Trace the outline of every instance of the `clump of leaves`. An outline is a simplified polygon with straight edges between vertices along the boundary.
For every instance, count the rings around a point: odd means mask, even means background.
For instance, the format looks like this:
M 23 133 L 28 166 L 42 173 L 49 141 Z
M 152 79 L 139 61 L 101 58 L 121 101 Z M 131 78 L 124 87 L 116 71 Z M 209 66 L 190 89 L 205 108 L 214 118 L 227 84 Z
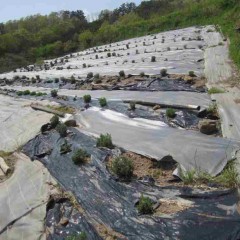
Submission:
M 93 73 L 91 72 L 90 71 L 87 75 L 87 77 L 88 79 L 93 78 Z
M 225 91 L 221 89 L 214 87 L 213 87 L 209 89 L 208 92 L 210 94 L 215 94 L 224 93 Z
M 60 154 L 64 154 L 68 153 L 72 151 L 71 148 L 71 144 L 67 144 L 69 143 L 65 140 L 64 142 L 60 147 Z
M 72 157 L 72 162 L 73 160 L 74 164 L 79 165 L 77 164 L 82 164 L 86 162 L 88 157 L 89 157 L 89 154 L 83 149 L 79 149 L 75 151 Z
M 151 57 L 151 62 L 156 62 L 156 57 L 154 56 Z
M 56 127 L 56 129 L 60 135 L 62 137 L 66 137 L 67 135 L 67 128 L 65 124 L 61 123 L 59 123 Z
M 91 101 L 91 95 L 87 94 L 89 95 L 85 95 L 84 94 L 83 99 L 85 103 L 90 103 Z
M 195 77 L 195 75 L 194 71 L 189 71 L 189 76 L 191 77 Z
M 136 109 L 136 105 L 135 102 L 130 102 L 129 105 L 129 109 L 133 111 Z
M 162 69 L 161 68 L 160 73 L 162 77 L 167 76 L 167 70 L 166 69 Z
M 54 88 L 51 92 L 51 96 L 54 98 L 58 96 L 58 91 L 55 89 Z
M 118 177 L 126 179 L 130 179 L 132 177 L 134 168 L 132 160 L 126 157 L 116 157 L 112 162 L 111 169 L 115 175 L 116 174 Z
M 166 116 L 170 118 L 174 118 L 176 115 L 176 111 L 172 108 L 168 108 L 166 111 Z
M 56 115 L 54 115 L 50 120 L 51 127 L 54 128 L 59 124 L 59 117 Z
M 113 142 L 112 144 L 112 139 L 110 134 L 101 134 L 99 138 L 97 140 L 97 147 L 105 147 L 111 149 L 115 148 L 114 147 Z
M 139 213 L 144 214 L 152 214 L 154 212 L 153 205 L 154 204 L 152 200 L 148 197 L 146 197 L 142 195 L 140 198 L 139 202 L 137 206 L 137 208 L 139 212 Z
M 121 77 L 125 77 L 125 73 L 122 69 L 119 73 L 120 78 Z
M 107 102 L 106 98 L 102 97 L 104 98 L 100 98 L 99 101 L 100 106 L 103 107 L 107 106 Z

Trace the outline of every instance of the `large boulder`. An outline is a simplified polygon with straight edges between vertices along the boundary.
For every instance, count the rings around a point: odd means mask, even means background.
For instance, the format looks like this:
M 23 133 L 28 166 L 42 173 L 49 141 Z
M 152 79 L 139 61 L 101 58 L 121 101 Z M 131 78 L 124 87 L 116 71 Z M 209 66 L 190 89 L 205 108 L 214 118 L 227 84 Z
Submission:
M 208 119 L 206 119 L 199 121 L 198 126 L 198 127 L 201 133 L 209 135 L 214 133 L 217 132 L 218 128 L 217 127 L 217 121 Z

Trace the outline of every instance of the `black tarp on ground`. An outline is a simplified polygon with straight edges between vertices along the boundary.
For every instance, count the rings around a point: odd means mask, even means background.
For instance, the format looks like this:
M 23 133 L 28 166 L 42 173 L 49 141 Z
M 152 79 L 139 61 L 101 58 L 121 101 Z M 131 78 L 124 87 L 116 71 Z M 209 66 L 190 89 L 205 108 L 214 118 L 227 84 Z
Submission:
M 48 169 L 64 189 L 72 192 L 89 217 L 98 222 L 102 222 L 123 235 L 128 239 L 136 240 L 140 239 L 145 240 L 174 239 L 217 239 L 222 240 L 229 239 L 234 240 L 240 238 L 240 217 L 236 210 L 237 197 L 235 193 L 230 191 L 218 191 L 211 193 L 197 192 L 190 188 L 165 187 L 163 188 L 141 183 L 138 181 L 133 181 L 129 184 L 117 182 L 108 172 L 105 165 L 105 159 L 108 153 L 95 147 L 96 143 L 94 139 L 79 132 L 75 129 L 70 129 L 73 133 L 66 138 L 72 145 L 72 150 L 79 148 L 84 148 L 91 156 L 91 161 L 85 165 L 79 166 L 74 165 L 71 159 L 72 152 L 66 155 L 60 155 L 60 146 L 64 141 L 55 131 L 49 132 L 45 136 L 40 135 L 26 144 L 23 150 L 30 157 L 36 159 L 36 155 L 41 151 L 41 156 L 39 159 Z M 168 198 L 175 199 L 178 197 L 186 198 L 194 203 L 194 207 L 174 215 L 174 218 L 164 218 L 153 216 L 139 216 L 137 211 L 134 205 L 142 193 L 156 200 L 163 198 Z M 52 149 L 52 154 L 44 156 L 41 145 L 42 141 Z M 80 229 L 85 232 L 88 229 Z M 51 239 L 59 239 L 56 236 Z M 226 210 L 221 206 L 225 206 Z

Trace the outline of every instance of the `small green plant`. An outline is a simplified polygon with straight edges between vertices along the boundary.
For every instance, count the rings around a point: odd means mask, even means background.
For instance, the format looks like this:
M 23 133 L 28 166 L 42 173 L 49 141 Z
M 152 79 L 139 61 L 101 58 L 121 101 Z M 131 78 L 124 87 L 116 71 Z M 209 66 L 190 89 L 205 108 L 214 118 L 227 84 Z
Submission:
M 87 240 L 87 236 L 85 232 L 81 232 L 80 234 L 76 235 L 72 235 L 67 237 L 66 240 Z
M 183 183 L 187 185 L 196 183 L 196 172 L 193 168 L 193 170 L 191 170 L 184 172 L 181 171 L 180 174 L 180 178 L 182 179 Z
M 143 73 L 142 71 L 140 74 L 141 77 L 144 77 L 145 75 L 144 71 Z
M 213 87 L 209 89 L 208 92 L 210 94 L 215 94 L 224 93 L 225 91 L 221 89 L 214 87 Z
M 134 102 L 130 102 L 129 105 L 129 109 L 133 111 L 136 109 L 136 103 Z
M 90 103 L 91 101 L 91 95 L 87 94 L 89 95 L 85 95 L 84 94 L 83 99 L 85 103 Z
M 66 137 L 67 135 L 67 128 L 65 124 L 61 123 L 59 123 L 56 127 L 57 132 L 59 133 L 61 137 Z
M 154 212 L 153 205 L 153 201 L 148 197 L 146 197 L 142 195 L 140 198 L 139 202 L 137 206 L 137 210 L 138 208 L 139 213 L 144 214 L 152 214 Z
M 71 84 L 75 84 L 76 82 L 76 80 L 74 76 L 71 76 Z
M 161 76 L 163 77 L 167 76 L 167 70 L 165 69 L 161 69 L 160 72 Z
M 151 57 L 151 62 L 156 62 L 156 57 L 154 56 Z
M 86 151 L 82 149 L 79 149 L 75 151 L 72 157 L 72 162 L 73 160 L 74 164 L 79 165 L 77 164 L 82 164 L 86 162 L 88 157 L 89 157 L 89 155 Z
M 189 71 L 189 76 L 191 77 L 195 77 L 195 75 L 194 71 Z
M 97 80 L 100 78 L 100 74 L 98 73 L 94 75 L 94 79 Z
M 29 90 L 25 90 L 23 93 L 23 95 L 30 95 L 30 91 Z
M 83 63 L 82 67 L 83 65 L 83 68 L 86 68 L 87 67 L 86 63 Z
M 98 137 L 96 146 L 99 147 L 107 147 L 105 148 L 113 149 L 114 147 L 113 142 L 112 144 L 112 139 L 110 134 L 101 134 L 99 138 Z
M 69 143 L 65 140 L 64 142 L 60 147 L 60 154 L 64 154 L 68 153 L 72 151 L 71 148 L 71 144 L 67 144 Z
M 107 57 L 111 57 L 111 53 L 109 51 L 107 54 Z
M 55 78 L 54 82 L 57 83 L 59 83 L 59 78 Z
M 36 96 L 37 93 L 34 91 L 29 94 L 32 96 Z
M 126 179 L 130 179 L 132 177 L 134 168 L 132 160 L 126 157 L 116 157 L 112 162 L 111 169 L 115 175 L 116 174 L 118 177 Z
M 168 108 L 166 111 L 166 116 L 170 118 L 174 118 L 176 115 L 176 111 L 172 108 Z
M 18 96 L 22 96 L 23 94 L 23 92 L 22 91 L 18 91 L 17 94 Z
M 125 73 L 122 69 L 119 73 L 120 78 L 121 77 L 125 77 Z
M 107 102 L 106 98 L 102 97 L 104 98 L 100 98 L 99 101 L 100 106 L 103 107 L 107 106 Z
M 51 92 L 51 96 L 54 98 L 58 96 L 58 91 L 55 89 L 54 88 Z
M 91 72 L 90 71 L 87 75 L 87 77 L 88 79 L 93 78 L 93 73 Z

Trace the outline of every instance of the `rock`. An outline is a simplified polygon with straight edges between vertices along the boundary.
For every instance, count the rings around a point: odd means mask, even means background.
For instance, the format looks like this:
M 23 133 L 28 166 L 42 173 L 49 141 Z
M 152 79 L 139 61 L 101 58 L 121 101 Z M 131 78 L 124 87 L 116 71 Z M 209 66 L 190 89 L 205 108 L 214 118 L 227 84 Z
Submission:
M 72 119 L 68 120 L 65 122 L 65 124 L 68 128 L 69 127 L 76 127 L 77 125 L 76 120 Z
M 154 112 L 155 111 L 161 108 L 160 105 L 155 105 L 153 108 Z
M 217 121 L 213 120 L 206 119 L 199 121 L 198 126 L 198 127 L 201 133 L 208 134 L 212 134 L 216 132 L 217 132 L 218 128 L 217 130 Z
M 69 219 L 65 217 L 64 217 L 60 220 L 59 225 L 65 226 L 69 223 Z

